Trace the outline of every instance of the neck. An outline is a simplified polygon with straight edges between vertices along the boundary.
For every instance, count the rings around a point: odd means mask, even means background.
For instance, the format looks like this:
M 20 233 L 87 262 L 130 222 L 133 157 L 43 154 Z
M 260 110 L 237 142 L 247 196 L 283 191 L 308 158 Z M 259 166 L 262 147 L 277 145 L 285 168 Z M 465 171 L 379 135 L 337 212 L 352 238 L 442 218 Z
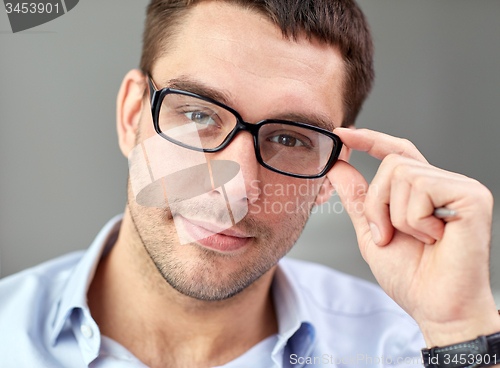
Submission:
M 100 262 L 88 292 L 89 308 L 102 333 L 120 343 L 144 363 L 151 367 L 206 367 L 222 365 L 236 358 L 265 338 L 277 332 L 277 323 L 270 291 L 271 283 L 276 267 L 274 267 L 247 288 L 235 296 L 222 301 L 201 301 L 182 294 L 171 287 L 160 274 L 143 246 L 127 210 L 124 217 L 117 242 L 109 254 Z

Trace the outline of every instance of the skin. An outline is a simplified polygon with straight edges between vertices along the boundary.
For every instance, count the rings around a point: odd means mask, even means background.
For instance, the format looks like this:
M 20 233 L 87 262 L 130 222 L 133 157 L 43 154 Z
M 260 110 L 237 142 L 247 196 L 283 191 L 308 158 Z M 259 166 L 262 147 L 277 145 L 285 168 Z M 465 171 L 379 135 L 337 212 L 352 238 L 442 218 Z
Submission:
M 314 181 L 322 187 L 308 196 L 280 195 L 262 190 L 265 185 L 290 184 L 300 185 L 303 181 L 274 173 L 260 166 L 256 160 L 250 134 L 241 132 L 225 150 L 209 156 L 213 159 L 230 159 L 239 163 L 244 177 L 247 195 L 244 199 L 251 206 L 288 201 L 320 205 L 336 189 L 354 224 L 361 252 L 383 289 L 418 322 L 428 345 L 445 345 L 500 331 L 500 323 L 490 289 L 488 272 L 489 240 L 493 200 L 489 191 L 477 181 L 430 166 L 411 142 L 369 130 L 334 129 L 346 145 L 340 160 L 324 178 Z M 103 334 L 119 342 L 149 367 L 206 367 L 226 364 L 278 330 L 270 289 L 277 262 L 294 244 L 307 220 L 304 214 L 252 212 L 233 228 L 251 237 L 248 245 L 229 255 L 205 248 L 195 243 L 180 246 L 168 211 L 138 206 L 129 190 L 129 199 L 117 242 L 110 253 L 99 265 L 88 293 L 90 309 Z M 165 87 L 172 78 L 189 77 L 223 92 L 228 96 L 228 104 L 239 112 L 246 121 L 254 123 L 266 118 L 279 118 L 291 113 L 311 116 L 321 114 L 334 127 L 340 126 L 342 119 L 342 96 L 343 64 L 338 49 L 302 37 L 295 41 L 284 39 L 280 30 L 258 14 L 228 4 L 207 1 L 194 6 L 168 54 L 161 57 L 154 66 L 152 75 L 159 88 Z M 147 100 L 143 99 L 146 78 L 135 69 L 127 74 L 120 89 L 117 106 L 117 123 L 120 147 L 126 158 L 137 144 L 155 134 Z M 371 185 L 378 189 L 372 192 L 360 173 L 346 162 L 351 149 L 363 151 L 383 161 Z M 457 210 L 459 217 L 444 221 L 432 217 L 433 208 L 442 206 Z M 349 191 L 350 185 L 364 190 Z
M 384 291 L 415 319 L 422 331 L 428 347 L 448 345 L 473 339 L 480 335 L 487 335 L 500 331 L 500 321 L 491 290 L 489 279 L 489 259 L 493 198 L 489 190 L 476 180 L 431 166 L 411 142 L 368 130 L 335 129 L 335 131 L 347 146 L 367 153 L 383 161 L 370 185 L 378 190 L 368 190 L 369 186 L 360 173 L 346 162 L 339 162 L 327 175 L 335 188 L 351 183 L 365 190 L 359 190 L 353 195 L 347 191 L 337 191 L 348 211 L 355 228 L 361 252 Z M 445 207 L 457 211 L 458 216 L 442 220 L 433 217 L 434 208 Z M 366 210 L 362 211 L 351 210 L 361 202 Z
M 180 245 L 169 210 L 138 206 L 129 189 L 129 199 L 117 242 L 108 256 L 100 263 L 89 291 L 89 307 L 103 334 L 119 342 L 150 367 L 207 367 L 221 365 L 236 358 L 263 339 L 277 332 L 277 323 L 270 292 L 270 286 L 278 260 L 290 250 L 306 223 L 309 210 L 313 204 L 320 204 L 329 198 L 327 179 L 310 180 L 317 187 L 304 196 L 292 192 L 278 195 L 274 189 L 278 185 L 304 185 L 305 180 L 283 176 L 262 167 L 256 160 L 252 137 L 247 131 L 238 135 L 224 151 L 206 155 L 211 159 L 232 159 L 240 165 L 245 183 L 249 213 L 244 220 L 235 225 L 232 229 L 251 237 L 248 245 L 234 252 L 225 254 L 205 248 L 196 243 Z M 341 125 L 343 65 L 339 51 L 335 48 L 302 38 L 296 42 L 284 39 L 280 30 L 259 15 L 224 3 L 204 2 L 193 8 L 170 52 L 159 59 L 153 68 L 152 76 L 159 89 L 167 86 L 172 79 L 187 79 L 203 83 L 227 96 L 229 106 L 237 110 L 246 122 L 255 123 L 267 118 L 283 118 L 292 114 L 300 114 L 312 118 L 319 115 L 328 122 L 330 128 Z M 118 96 L 117 120 L 120 147 L 126 158 L 137 144 L 155 135 L 149 101 L 143 98 L 146 79 L 138 70 L 127 73 Z M 307 211 L 265 211 L 275 202 L 296 206 L 297 201 Z M 349 152 L 347 148 L 341 155 L 346 160 Z

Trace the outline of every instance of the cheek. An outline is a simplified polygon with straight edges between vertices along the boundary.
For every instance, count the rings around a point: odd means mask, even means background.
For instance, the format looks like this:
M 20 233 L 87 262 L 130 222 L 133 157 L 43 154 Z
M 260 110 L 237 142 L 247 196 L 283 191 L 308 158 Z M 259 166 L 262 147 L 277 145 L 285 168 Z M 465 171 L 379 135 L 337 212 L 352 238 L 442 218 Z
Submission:
M 142 106 L 144 106 L 140 116 L 137 133 L 136 140 L 136 144 L 138 144 L 149 138 L 153 137 L 157 134 L 154 128 L 153 120 L 152 119 L 152 115 L 148 104 Z
M 261 185 L 260 192 L 259 201 L 255 202 L 249 209 L 249 212 L 261 218 L 265 218 L 267 222 L 274 223 L 297 217 L 303 218 L 308 216 L 318 194 L 321 183 L 317 181 L 290 178 L 292 180 L 274 182 Z

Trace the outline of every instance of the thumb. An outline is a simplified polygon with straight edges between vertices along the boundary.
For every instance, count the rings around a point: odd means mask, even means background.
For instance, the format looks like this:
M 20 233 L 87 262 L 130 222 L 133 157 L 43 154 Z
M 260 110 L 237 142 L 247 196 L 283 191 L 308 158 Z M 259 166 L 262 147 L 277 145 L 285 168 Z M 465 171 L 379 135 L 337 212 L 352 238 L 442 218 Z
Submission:
M 371 231 L 365 216 L 365 199 L 369 186 L 362 174 L 346 161 L 338 160 L 331 170 L 327 173 L 327 177 L 340 198 L 342 204 L 350 217 L 355 229 L 359 245 L 364 244 L 368 235 L 371 239 Z

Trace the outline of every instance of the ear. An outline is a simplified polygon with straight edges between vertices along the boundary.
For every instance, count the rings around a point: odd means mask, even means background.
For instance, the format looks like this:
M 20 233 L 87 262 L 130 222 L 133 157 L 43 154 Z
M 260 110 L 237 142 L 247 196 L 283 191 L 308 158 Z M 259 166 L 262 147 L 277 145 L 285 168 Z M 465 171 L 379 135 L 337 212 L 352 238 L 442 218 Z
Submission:
M 325 179 L 316 198 L 315 205 L 321 205 L 330 199 L 333 194 L 335 189 L 326 176 L 325 175 Z M 338 159 L 348 162 L 350 158 L 351 153 L 351 149 L 345 145 L 343 145 L 342 150 L 340 154 Z M 350 126 L 349 129 L 355 129 L 354 126 Z
M 142 113 L 144 90 L 146 87 L 146 78 L 141 71 L 136 69 L 128 72 L 123 81 L 120 88 L 117 99 L 117 129 L 120 148 L 123 154 L 127 157 L 136 144 L 136 136 L 138 132 L 140 119 Z

